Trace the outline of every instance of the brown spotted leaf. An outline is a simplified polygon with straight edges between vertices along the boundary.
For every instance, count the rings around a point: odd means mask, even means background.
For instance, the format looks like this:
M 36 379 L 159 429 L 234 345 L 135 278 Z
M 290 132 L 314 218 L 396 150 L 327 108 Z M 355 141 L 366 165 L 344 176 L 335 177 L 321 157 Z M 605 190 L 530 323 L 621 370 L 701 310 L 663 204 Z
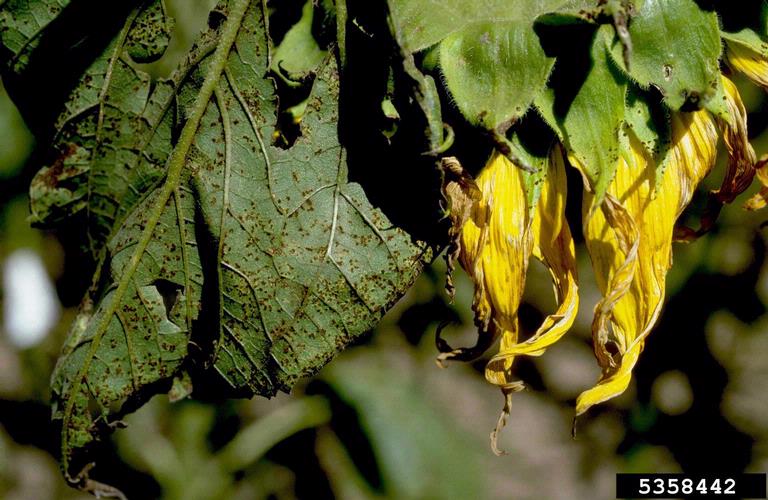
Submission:
M 133 10 L 124 9 L 124 19 L 112 19 L 114 13 L 103 12 L 104 22 L 112 31 L 96 34 L 80 26 L 90 20 L 79 19 L 87 13 L 79 3 L 37 1 L 31 2 L 10 2 L 0 7 L 2 19 L 8 21 L 6 39 L 16 32 L 32 32 L 25 22 L 27 9 L 38 19 L 48 20 L 48 24 L 36 23 L 37 29 L 21 49 L 8 48 L 16 52 L 4 69 L 4 78 L 28 121 L 39 124 L 43 138 L 50 135 L 52 144 L 44 166 L 33 179 L 30 193 L 32 222 L 42 226 L 51 226 L 76 216 L 84 221 L 91 254 L 97 256 L 116 224 L 124 220 L 132 207 L 163 177 L 169 153 L 168 143 L 176 125 L 175 96 L 187 73 L 179 70 L 172 77 L 153 82 L 149 74 L 137 68 L 136 64 L 157 60 L 167 48 L 172 21 L 166 16 L 162 1 L 136 2 Z M 56 73 L 56 61 L 85 59 L 88 54 L 58 54 L 58 46 L 81 45 L 98 54 L 81 67 L 68 67 Z M 52 78 L 64 80 L 53 94 L 60 93 L 61 102 L 51 102 L 44 106 L 39 103 L 37 83 Z M 215 41 L 211 35 L 202 39 L 189 55 L 194 62 L 213 51 Z M 40 115 L 40 107 L 58 110 L 55 116 Z M 64 34 L 64 28 L 83 31 L 78 38 Z M 53 20 L 42 17 L 41 12 L 58 14 Z M 113 37 L 108 41 L 96 40 L 105 34 Z
M 62 181 L 75 163 L 89 181 L 83 194 L 74 189 L 71 202 L 95 210 L 95 175 L 120 189 L 109 192 L 118 206 L 110 207 L 96 245 L 104 237 L 104 256 L 92 288 L 72 326 L 52 379 L 53 420 L 61 431 L 62 464 L 68 479 L 90 488 L 82 471 L 90 456 L 87 451 L 127 413 L 155 394 L 170 391 L 175 400 L 191 390 L 214 390 L 216 395 L 270 395 L 290 388 L 298 378 L 315 373 L 338 352 L 370 328 L 407 289 L 433 251 L 398 227 L 369 202 L 362 185 L 349 181 L 347 155 L 338 135 L 339 77 L 334 58 L 325 60 L 314 81 L 297 141 L 285 150 L 271 145 L 276 128 L 277 98 L 273 80 L 267 77 L 270 49 L 262 2 L 247 0 L 222 1 L 212 15 L 209 31 L 169 80 L 150 85 L 132 65 L 121 66 L 136 48 L 132 34 L 158 19 L 156 10 L 138 24 L 130 21 L 143 11 L 133 11 L 94 64 L 112 64 L 111 72 L 95 73 L 87 87 L 76 86 L 78 99 L 86 89 L 87 133 L 69 135 L 47 173 L 53 185 Z M 45 3 L 33 0 L 0 4 L 4 16 L 16 15 L 15 5 Z M 106 75 L 133 83 L 127 88 L 109 85 Z

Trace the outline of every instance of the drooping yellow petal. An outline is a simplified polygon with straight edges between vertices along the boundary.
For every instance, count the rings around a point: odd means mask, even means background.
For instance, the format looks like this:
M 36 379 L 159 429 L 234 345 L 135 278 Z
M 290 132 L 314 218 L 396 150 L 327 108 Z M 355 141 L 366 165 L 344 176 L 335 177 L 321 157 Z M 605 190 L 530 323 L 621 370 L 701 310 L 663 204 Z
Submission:
M 712 168 L 716 158 L 717 132 L 714 121 L 706 110 L 692 113 L 675 113 L 672 118 L 672 144 L 666 168 L 654 193 L 656 164 L 630 130 L 628 151 L 619 161 L 616 175 L 608 190 L 609 196 L 624 209 L 637 228 L 636 269 L 625 293 L 619 296 L 606 316 L 610 328 L 594 331 L 603 325 L 593 324 L 593 335 L 609 336 L 615 355 L 605 350 L 611 361 L 603 364 L 603 374 L 595 387 L 582 393 L 577 400 L 576 414 L 582 414 L 591 407 L 621 394 L 629 385 L 632 370 L 644 346 L 645 339 L 657 321 L 664 299 L 665 276 L 672 263 L 672 243 L 675 221 L 690 200 L 696 187 Z M 612 293 L 611 281 L 627 264 L 628 251 L 626 243 L 627 235 L 619 234 L 629 229 L 609 220 L 612 209 L 604 209 L 585 221 L 585 239 L 599 286 L 604 295 Z M 591 203 L 591 195 L 587 194 L 584 201 L 586 209 Z M 596 338 L 596 344 L 605 340 Z M 601 311 L 596 310 L 596 323 L 598 315 Z
M 763 87 L 768 88 L 768 61 L 757 52 L 745 45 L 737 42 L 726 40 L 726 49 L 725 53 L 729 65 Z
M 475 284 L 473 309 L 479 332 L 478 344 L 471 348 L 447 349 L 438 358 L 439 362 L 451 359 L 466 360 L 479 356 L 504 332 L 505 341 L 517 335 L 517 312 L 524 288 L 526 272 L 533 239 L 528 227 L 528 215 L 522 170 L 514 165 L 502 154 L 495 152 L 476 179 L 476 184 L 482 195 L 481 199 L 474 203 L 469 217 L 461 228 L 459 261 Z
M 475 181 L 482 195 L 481 200 L 474 204 L 473 212 L 462 228 L 459 261 L 475 283 L 474 312 L 481 336 L 474 348 L 445 351 L 438 359 L 454 359 L 476 355 L 497 337 L 501 337 L 499 352 L 486 366 L 486 380 L 500 387 L 505 397 L 505 404 L 491 438 L 492 450 L 498 454 L 502 454 L 497 445 L 497 435 L 505 423 L 510 410 L 511 394 L 521 389 L 523 384 L 512 377 L 511 368 L 517 355 L 538 355 L 563 336 L 573 323 L 578 309 L 578 293 L 574 244 L 565 216 L 566 192 L 566 176 L 562 149 L 556 148 L 551 152 L 544 181 L 534 210 L 527 210 L 526 173 L 514 165 L 503 155 L 495 153 Z M 529 259 L 532 254 L 547 266 L 553 278 L 558 308 L 555 313 L 547 317 L 534 335 L 524 342 L 519 342 L 518 309 L 522 296 Z
M 563 153 L 560 147 L 556 147 L 551 152 L 548 172 L 534 214 L 531 227 L 533 235 L 533 255 L 547 266 L 552 276 L 555 288 L 556 299 L 559 305 L 555 313 L 546 317 L 542 324 L 531 338 L 517 344 L 517 339 L 510 336 L 503 336 L 499 354 L 493 357 L 486 369 L 486 378 L 498 385 L 503 385 L 509 382 L 505 369 L 516 355 L 541 355 L 545 349 L 560 339 L 570 328 L 575 320 L 579 302 L 574 244 L 565 216 L 565 207 L 567 196 L 567 185 Z
M 483 200 L 478 204 L 470 219 L 464 226 L 461 239 L 462 247 L 460 258 L 463 267 L 470 273 L 476 283 L 475 306 L 477 317 L 483 329 L 496 328 L 509 331 L 517 331 L 517 312 L 524 288 L 526 273 L 532 240 L 531 235 L 525 232 L 527 221 L 526 199 L 524 186 L 523 171 L 512 164 L 504 155 L 495 152 L 477 179 L 477 184 L 483 194 Z
M 768 155 L 764 155 L 756 164 L 756 176 L 761 183 L 761 187 L 760 191 L 747 201 L 744 207 L 748 210 L 758 210 L 768 206 Z
M 755 174 L 756 155 L 748 139 L 747 120 L 747 114 L 737 88 L 733 82 L 725 76 L 720 76 L 724 87 L 727 105 L 733 124 L 721 123 L 723 131 L 723 136 L 729 155 L 726 173 L 721 188 L 713 193 L 717 200 L 721 203 L 730 203 L 750 186 Z
M 751 185 L 755 175 L 756 155 L 748 139 L 747 120 L 747 114 L 737 88 L 733 82 L 722 74 L 721 81 L 723 86 L 730 122 L 722 120 L 718 121 L 728 153 L 728 158 L 725 175 L 720 188 L 711 192 L 708 205 L 701 218 L 700 228 L 695 231 L 688 228 L 677 228 L 676 239 L 686 241 L 692 240 L 709 231 L 714 225 L 723 206 L 732 202 Z
M 606 274 L 596 273 L 598 285 L 603 293 L 603 297 L 595 306 L 592 327 L 594 349 L 595 355 L 602 369 L 606 371 L 615 368 L 615 362 L 608 348 L 610 337 L 610 325 L 615 307 L 619 300 L 627 294 L 637 269 L 637 255 L 639 247 L 639 232 L 633 216 L 613 194 L 608 192 L 601 207 L 601 216 L 607 224 L 603 227 L 603 235 L 611 227 L 615 236 L 614 245 L 594 249 L 590 254 L 594 268 L 596 260 L 600 262 L 608 262 L 615 256 L 621 256 L 621 260 L 617 260 L 614 265 L 607 269 Z M 591 212 L 594 208 L 594 196 L 586 195 L 583 207 L 583 217 L 584 221 L 595 219 Z

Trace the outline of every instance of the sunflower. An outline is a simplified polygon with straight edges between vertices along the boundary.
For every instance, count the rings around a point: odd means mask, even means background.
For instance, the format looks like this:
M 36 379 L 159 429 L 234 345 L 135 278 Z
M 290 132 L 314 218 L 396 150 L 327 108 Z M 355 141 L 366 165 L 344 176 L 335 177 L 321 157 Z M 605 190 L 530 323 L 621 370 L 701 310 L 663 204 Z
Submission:
M 564 145 L 556 144 L 549 152 L 541 185 L 532 198 L 530 174 L 499 151 L 494 151 L 475 181 L 462 171 L 462 181 L 448 180 L 445 189 L 452 206 L 462 207 L 461 216 L 453 219 L 458 260 L 475 284 L 473 308 L 479 332 L 477 346 L 452 350 L 440 339 L 441 354 L 438 361 L 476 358 L 499 338 L 499 350 L 486 365 L 485 379 L 501 388 L 505 398 L 504 408 L 492 436 L 492 449 L 499 454 L 496 438 L 510 411 L 511 394 L 522 389 L 523 383 L 515 379 L 511 369 L 516 355 L 538 356 L 565 334 L 575 321 L 579 300 L 574 244 L 565 214 L 567 162 L 584 174 L 583 222 L 585 243 L 602 297 L 594 309 L 592 328 L 595 355 L 603 373 L 595 386 L 583 392 L 576 401 L 576 416 L 586 412 L 590 407 L 620 395 L 628 387 L 634 367 L 660 315 L 664 301 L 666 275 L 672 264 L 672 244 L 676 239 L 691 240 L 711 227 L 719 207 L 705 214 L 699 231 L 675 226 L 702 180 L 711 172 L 716 162 L 718 141 L 721 136 L 729 154 L 723 186 L 709 195 L 714 206 L 729 203 L 749 186 L 755 173 L 756 156 L 747 138 L 746 112 L 736 87 L 726 76 L 720 76 L 727 115 L 719 118 L 705 109 L 673 112 L 669 115 L 670 141 L 664 157 L 651 154 L 633 129 L 625 124 L 614 176 L 599 202 L 578 157 L 568 154 Z M 552 275 L 558 307 L 529 338 L 522 340 L 517 316 L 531 255 L 543 262 Z

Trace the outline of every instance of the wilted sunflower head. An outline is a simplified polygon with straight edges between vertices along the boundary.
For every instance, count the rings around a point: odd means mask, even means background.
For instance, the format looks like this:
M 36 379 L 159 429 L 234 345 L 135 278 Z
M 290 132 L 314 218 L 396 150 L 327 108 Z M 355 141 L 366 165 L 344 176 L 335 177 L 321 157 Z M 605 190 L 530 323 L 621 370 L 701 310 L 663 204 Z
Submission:
M 516 89 L 512 74 L 521 73 L 523 82 L 535 77 L 525 70 L 534 65 L 529 52 L 515 52 L 496 31 L 478 47 L 468 39 L 477 34 L 471 29 L 440 44 L 446 84 L 466 119 L 493 136 L 497 148 L 474 180 L 465 172 L 462 181 L 445 184 L 452 211 L 450 271 L 455 257 L 475 284 L 473 308 L 479 333 L 475 347 L 451 349 L 438 335 L 439 361 L 477 358 L 498 340 L 499 348 L 486 365 L 485 378 L 505 393 L 505 407 L 496 430 L 502 426 L 510 408 L 510 394 L 523 386 L 513 375 L 514 358 L 521 355 L 540 356 L 573 325 L 579 302 L 575 250 L 565 212 L 567 163 L 580 172 L 584 185 L 582 219 L 584 239 L 601 296 L 593 308 L 592 343 L 601 374 L 594 387 L 586 389 L 576 400 L 577 415 L 624 392 L 630 383 L 633 370 L 664 306 L 666 277 L 673 261 L 673 241 L 693 241 L 712 228 L 723 206 L 734 201 L 758 177 L 764 188 L 745 205 L 752 210 L 768 205 L 768 155 L 759 163 L 748 139 L 747 114 L 735 84 L 721 72 L 733 68 L 768 89 L 768 33 L 722 31 L 717 9 L 703 9 L 693 0 L 642 2 L 628 9 L 629 2 L 599 2 L 595 10 L 576 14 L 567 8 L 540 16 L 536 21 L 546 37 L 575 24 L 583 28 L 567 44 L 560 40 L 541 56 L 556 58 L 556 66 L 541 59 L 543 90 L 517 110 L 530 106 L 537 110 L 522 117 L 506 107 L 515 98 L 502 92 Z M 521 331 L 517 317 L 531 255 L 543 262 L 552 275 L 558 307 L 530 336 Z M 722 186 L 710 193 L 697 228 L 682 227 L 678 222 L 701 183 L 715 166 L 719 141 L 728 152 Z M 520 139 L 531 124 L 544 123 L 543 135 L 554 143 L 545 160 L 532 168 L 517 158 L 531 158 L 533 154 Z M 498 55 L 498 69 L 476 66 L 482 78 L 467 80 L 464 65 L 454 65 L 448 58 L 460 49 L 464 58 L 480 53 L 491 61 Z M 660 63 L 648 40 L 671 44 L 676 52 L 664 55 L 670 62 Z M 498 96 L 498 108 L 488 115 L 489 96 Z
M 627 126 L 616 170 L 598 210 L 592 210 L 596 197 L 589 185 L 584 197 L 584 237 L 603 299 L 595 306 L 593 325 L 594 349 L 602 374 L 596 386 L 579 395 L 575 413 L 582 414 L 590 407 L 619 395 L 628 387 L 633 369 L 663 306 L 666 274 L 672 264 L 672 243 L 676 236 L 690 239 L 703 232 L 675 227 L 678 218 L 689 203 L 698 185 L 714 167 L 720 128 L 730 155 L 723 187 L 711 194 L 716 203 L 729 202 L 750 183 L 756 157 L 746 137 L 746 113 L 733 83 L 722 77 L 730 119 L 717 119 L 705 110 L 670 114 L 670 143 L 664 157 L 653 157 L 632 129 Z M 575 320 L 579 302 L 574 247 L 565 213 L 566 196 L 565 155 L 563 146 L 552 147 L 540 188 L 531 198 L 529 174 L 496 150 L 475 180 L 447 181 L 445 191 L 452 205 L 461 215 L 453 218 L 459 262 L 475 283 L 473 308 L 479 333 L 478 343 L 470 348 L 452 349 L 440 338 L 441 362 L 452 359 L 468 360 L 479 356 L 500 338 L 499 350 L 486 365 L 486 379 L 503 390 L 506 403 L 493 438 L 505 421 L 510 408 L 510 394 L 520 389 L 523 383 L 515 379 L 512 369 L 516 355 L 538 356 L 565 334 Z M 517 316 L 531 254 L 550 269 L 559 306 L 530 338 L 522 339 Z M 581 172 L 585 170 L 573 156 L 570 160 Z M 701 224 L 712 225 L 712 217 Z

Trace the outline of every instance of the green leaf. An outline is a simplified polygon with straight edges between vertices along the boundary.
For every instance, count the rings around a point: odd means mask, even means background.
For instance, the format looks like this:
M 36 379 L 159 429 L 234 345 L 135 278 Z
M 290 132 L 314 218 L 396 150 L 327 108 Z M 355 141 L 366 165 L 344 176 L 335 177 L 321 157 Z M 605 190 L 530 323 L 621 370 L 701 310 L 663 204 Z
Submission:
M 289 80 L 298 81 L 310 73 L 326 58 L 327 54 L 319 46 L 313 35 L 312 30 L 314 15 L 314 2 L 308 0 L 302 10 L 302 18 L 286 34 L 282 41 L 275 51 L 272 60 L 271 69 L 277 74 Z
M 615 172 L 619 155 L 619 133 L 624 122 L 626 86 L 626 80 L 611 63 L 605 44 L 605 38 L 613 35 L 613 27 L 603 26 L 596 30 L 587 28 L 574 28 L 572 44 L 562 46 L 564 52 L 558 55 L 555 69 L 547 90 L 537 99 L 536 106 L 545 120 L 559 136 L 569 154 L 580 163 L 595 195 L 595 206 L 599 205 Z M 586 59 L 582 50 L 585 43 L 590 47 Z
M 485 0 L 472 2 L 464 0 L 445 0 L 437 3 L 432 0 L 388 0 L 395 37 L 402 48 L 409 52 L 417 52 L 438 43 L 449 35 L 471 24 L 483 22 L 493 23 L 511 21 L 532 22 L 539 15 L 556 9 L 568 0 Z
M 701 9 L 695 0 L 646 0 L 628 27 L 634 48 L 630 58 L 629 74 L 641 87 L 655 86 L 662 92 L 666 104 L 673 110 L 678 110 L 684 106 L 696 109 L 704 106 L 714 95 L 719 76 L 719 59 L 722 51 L 717 14 Z M 623 60 L 623 48 L 617 39 L 610 43 L 613 60 L 626 71 Z
M 131 13 L 117 35 L 77 79 L 54 123 L 55 131 L 48 166 L 41 169 L 32 181 L 31 192 L 32 223 L 49 227 L 84 210 L 92 255 L 97 255 L 113 228 L 164 174 L 168 153 L 167 142 L 174 132 L 175 93 L 188 74 L 179 70 L 170 79 L 152 82 L 148 74 L 134 67 L 132 59 L 138 55 L 148 60 L 158 57 L 164 51 L 167 41 L 168 20 L 162 14 L 161 0 L 157 0 Z M 209 37 L 202 40 L 189 57 L 196 60 L 212 52 L 216 41 Z M 152 33 L 150 23 L 158 28 Z
M 297 141 L 285 149 L 271 145 L 278 109 L 274 82 L 268 78 L 270 45 L 261 1 L 229 0 L 213 11 L 209 28 L 170 80 L 153 82 L 125 60 L 130 56 L 129 40 L 143 11 L 135 10 L 93 61 L 65 105 L 55 144 L 67 146 L 62 160 L 45 171 L 52 184 L 73 189 L 33 193 L 39 205 L 60 203 L 65 215 L 97 217 L 101 231 L 94 233 L 94 251 L 106 241 L 101 267 L 71 329 L 52 379 L 53 422 L 61 429 L 62 466 L 73 482 L 88 459 L 88 450 L 124 414 L 157 393 L 170 391 L 175 398 L 189 391 L 189 385 L 216 388 L 216 395 L 270 395 L 290 388 L 298 378 L 314 373 L 339 351 L 370 329 L 411 284 L 432 254 L 432 248 L 392 224 L 382 211 L 371 205 L 361 185 L 350 181 L 346 150 L 338 136 L 339 82 L 335 60 L 326 59 L 315 79 Z
M 469 122 L 493 130 L 501 127 L 505 129 L 524 114 L 537 96 L 544 90 L 554 59 L 546 56 L 531 22 L 517 21 L 499 21 L 472 24 L 450 35 L 441 42 L 439 47 L 440 65 L 446 85 L 458 107 Z

